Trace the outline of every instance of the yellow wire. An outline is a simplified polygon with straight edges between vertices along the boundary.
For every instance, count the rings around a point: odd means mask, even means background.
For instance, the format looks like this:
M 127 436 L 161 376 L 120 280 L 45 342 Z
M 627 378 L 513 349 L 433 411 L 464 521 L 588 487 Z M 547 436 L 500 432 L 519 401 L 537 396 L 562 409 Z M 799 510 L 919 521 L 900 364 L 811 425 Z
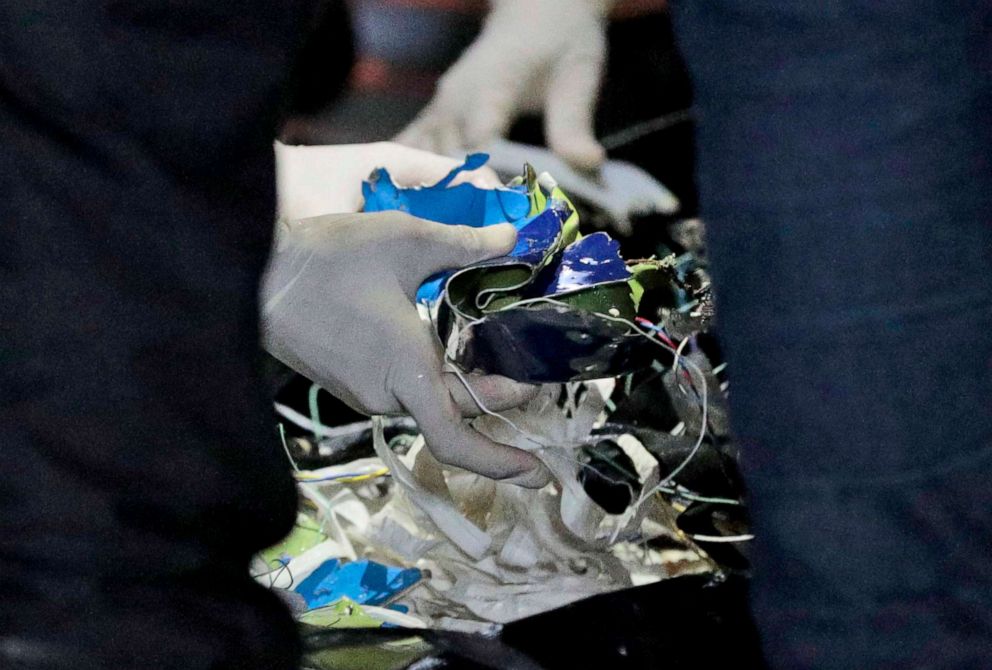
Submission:
M 383 476 L 389 473 L 389 469 L 384 467 L 371 473 L 350 477 L 346 477 L 331 479 L 327 479 L 307 473 L 301 473 L 297 475 L 296 480 L 302 483 L 316 482 L 323 483 L 355 483 L 365 481 Z

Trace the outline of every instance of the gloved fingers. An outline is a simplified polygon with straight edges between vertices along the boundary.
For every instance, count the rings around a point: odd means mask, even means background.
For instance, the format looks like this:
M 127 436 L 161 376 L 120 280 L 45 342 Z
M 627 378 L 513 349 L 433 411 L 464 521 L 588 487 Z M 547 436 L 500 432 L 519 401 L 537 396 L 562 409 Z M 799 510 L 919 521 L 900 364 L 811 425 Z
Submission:
M 517 238 L 517 231 L 513 225 L 507 223 L 478 228 L 466 226 L 455 226 L 440 224 L 433 224 L 429 248 L 425 250 L 424 260 L 429 263 L 431 272 L 456 267 L 462 267 L 480 261 L 505 255 L 514 249 Z
M 515 76 L 509 71 L 504 71 L 498 79 L 480 93 L 463 112 L 462 127 L 462 138 L 464 146 L 470 149 L 484 149 L 496 139 L 504 136 L 508 131 L 518 108 L 521 90 L 526 82 L 526 72 Z
M 595 111 L 605 57 L 605 42 L 600 39 L 587 43 L 575 44 L 556 64 L 550 77 L 545 104 L 545 132 L 549 147 L 575 168 L 587 171 L 597 170 L 605 160 L 606 152 L 595 138 L 594 125 Z
M 393 139 L 396 143 L 450 157 L 459 157 L 464 151 L 464 142 L 461 134 L 460 121 L 461 114 L 459 105 L 453 105 L 439 97 L 432 101 L 422 110 L 411 124 Z
M 425 107 L 409 125 L 393 138 L 394 142 L 412 148 L 439 153 L 439 148 L 436 135 L 436 122 L 437 111 L 435 103 L 431 102 Z
M 463 136 L 459 117 L 452 115 L 443 115 L 435 120 L 435 126 L 434 130 L 439 153 L 446 156 L 453 157 L 463 155 L 466 151 L 466 143 Z
M 410 251 L 410 258 L 397 260 L 402 264 L 402 271 L 397 267 L 397 277 L 407 296 L 412 300 L 424 279 L 438 272 L 466 266 L 479 261 L 504 255 L 510 252 L 515 246 L 517 231 L 511 224 L 501 224 L 479 228 L 441 224 L 411 217 L 402 223 L 409 228 L 408 233 L 415 242 Z
M 376 157 L 377 167 L 387 167 L 394 181 L 401 186 L 410 187 L 435 184 L 445 177 L 451 170 L 461 164 L 461 160 L 391 142 L 383 142 L 372 146 L 379 147 L 380 156 Z M 481 188 L 495 188 L 502 185 L 496 172 L 487 166 L 483 166 L 475 170 L 461 172 L 452 180 L 450 187 L 463 183 L 471 183 Z
M 496 171 L 486 165 L 473 171 L 464 171 L 459 173 L 452 181 L 449 187 L 453 187 L 465 183 L 469 183 L 481 189 L 493 189 L 505 186 Z
M 445 166 L 443 172 L 410 169 L 406 168 L 399 170 L 390 169 L 391 175 L 396 183 L 402 187 L 413 187 L 423 185 L 432 186 L 441 180 L 453 169 L 462 163 L 462 160 L 411 148 L 411 150 L 431 156 L 435 159 L 444 159 L 445 163 L 434 162 L 437 166 Z M 490 189 L 501 188 L 504 184 L 497 172 L 488 166 L 483 166 L 474 170 L 462 170 L 449 182 L 448 189 L 466 183 L 471 184 L 481 189 Z
M 519 407 L 533 399 L 540 392 L 540 387 L 515 381 L 499 375 L 457 374 L 451 371 L 445 371 L 442 377 L 445 385 L 463 417 L 475 417 L 488 412 L 499 412 Z M 471 389 L 471 393 L 466 387 L 466 382 Z
M 421 367 L 420 372 L 412 377 L 405 377 L 406 383 L 394 391 L 398 400 L 416 421 L 432 454 L 441 463 L 475 472 L 484 476 L 530 488 L 540 488 L 548 482 L 549 476 L 540 460 L 527 452 L 490 440 L 473 429 L 464 421 L 449 393 L 438 369 Z
M 496 139 L 504 136 L 508 130 L 511 122 L 511 111 L 493 108 L 480 108 L 466 118 L 463 143 L 466 150 L 478 150 L 486 148 Z
M 481 149 L 506 133 L 518 107 L 522 90 L 527 81 L 527 64 L 506 58 L 500 44 L 494 43 L 492 39 L 482 39 L 469 49 L 439 82 L 434 98 L 411 125 L 397 136 L 397 141 L 419 147 L 426 147 L 448 156 L 458 156 L 466 151 Z

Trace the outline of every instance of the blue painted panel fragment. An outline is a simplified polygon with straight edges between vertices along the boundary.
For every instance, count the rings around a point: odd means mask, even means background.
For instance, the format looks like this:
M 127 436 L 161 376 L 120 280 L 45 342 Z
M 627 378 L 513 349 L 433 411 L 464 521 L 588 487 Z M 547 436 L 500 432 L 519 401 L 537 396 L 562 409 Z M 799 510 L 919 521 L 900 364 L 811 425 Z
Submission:
M 509 256 L 513 258 L 532 265 L 539 265 L 560 236 L 564 219 L 561 212 L 553 208 L 549 208 L 531 219 L 529 223 L 519 230 L 517 244 Z
M 439 299 L 444 287 L 445 283 L 452 273 L 451 271 L 445 271 L 431 276 L 419 287 L 415 298 L 416 302 L 428 304 L 435 302 Z
M 314 571 L 295 588 L 296 592 L 304 597 L 310 610 L 333 603 L 343 597 L 347 597 L 359 604 L 383 605 L 421 580 L 422 574 L 420 570 L 391 567 L 368 560 L 345 563 L 333 559 L 326 562 Z
M 420 218 L 450 225 L 467 225 L 474 228 L 510 222 L 520 230 L 531 225 L 536 217 L 530 216 L 531 202 L 525 185 L 492 189 L 483 189 L 469 183 L 449 186 L 460 172 L 478 169 L 488 161 L 488 154 L 478 153 L 467 156 L 463 164 L 455 168 L 434 186 L 404 188 L 396 185 L 386 168 L 378 168 L 362 186 L 365 201 L 364 212 L 400 210 Z M 427 279 L 417 291 L 416 302 L 433 303 L 439 299 L 445 283 L 451 272 L 441 272 Z M 548 235 L 541 229 L 541 240 L 529 238 L 535 246 Z M 537 234 L 538 228 L 531 232 Z
M 506 187 L 495 189 L 482 189 L 468 182 L 450 187 L 451 182 L 460 172 L 473 170 L 483 166 L 489 157 L 485 154 L 474 154 L 467 157 L 466 162 L 452 170 L 444 179 L 432 186 L 403 188 L 396 185 L 386 168 L 378 168 L 363 185 L 364 212 L 399 210 L 421 218 L 451 225 L 465 225 L 477 227 L 509 222 L 522 222 L 530 213 L 530 203 L 524 187 Z
M 564 222 L 567 218 L 567 213 L 555 208 L 549 208 L 534 216 L 518 221 L 518 239 L 515 247 L 508 256 L 489 260 L 482 262 L 487 266 L 505 265 L 508 260 L 525 263 L 535 267 L 539 266 L 560 237 Z M 438 300 L 443 292 L 446 282 L 455 271 L 451 270 L 436 274 L 430 277 L 420 286 L 416 295 L 416 301 L 429 304 Z
M 632 276 L 620 254 L 620 243 L 603 232 L 596 232 L 566 247 L 559 262 L 548 269 L 540 279 L 535 291 L 537 295 L 552 296 L 570 292 L 599 284 L 629 280 Z

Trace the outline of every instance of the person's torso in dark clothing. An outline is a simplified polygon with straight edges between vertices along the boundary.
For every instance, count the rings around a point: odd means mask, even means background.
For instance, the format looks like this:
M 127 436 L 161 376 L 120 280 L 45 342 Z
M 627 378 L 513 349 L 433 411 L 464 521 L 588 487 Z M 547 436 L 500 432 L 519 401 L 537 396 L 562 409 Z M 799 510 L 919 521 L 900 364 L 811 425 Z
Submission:
M 992 667 L 992 207 L 992 11 L 988 2 L 685 0 L 674 4 L 677 31 L 696 91 L 701 214 L 706 223 L 720 331 L 730 375 L 730 408 L 750 490 L 754 533 L 754 611 L 770 663 L 777 668 L 967 669 Z
M 0 25 L 0 441 L 0 658 L 45 667 L 93 666 L 177 668 L 291 668 L 297 648 L 291 620 L 279 602 L 247 577 L 249 556 L 287 532 L 295 515 L 296 494 L 271 423 L 258 372 L 257 286 L 267 256 L 274 217 L 272 140 L 294 61 L 314 15 L 314 2 L 207 2 L 27 0 L 3 6 Z

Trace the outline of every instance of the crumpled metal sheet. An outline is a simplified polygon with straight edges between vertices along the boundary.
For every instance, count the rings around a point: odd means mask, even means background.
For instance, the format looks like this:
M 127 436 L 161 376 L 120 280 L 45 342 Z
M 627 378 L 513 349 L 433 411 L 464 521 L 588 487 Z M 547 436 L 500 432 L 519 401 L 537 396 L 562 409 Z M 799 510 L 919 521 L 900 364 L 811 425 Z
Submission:
M 558 253 L 540 260 L 544 267 L 528 266 L 529 280 L 525 285 L 513 285 L 513 275 L 505 275 L 510 285 L 498 289 L 486 284 L 487 270 L 498 263 L 480 264 L 461 270 L 449 279 L 435 322 L 449 357 L 465 369 L 501 375 L 527 383 L 565 382 L 618 376 L 650 365 L 655 347 L 627 324 L 604 316 L 632 319 L 636 312 L 629 283 L 633 276 L 619 254 L 619 244 L 604 233 L 595 233 L 570 244 Z M 514 304 L 520 301 L 538 300 L 515 308 Z M 541 302 L 542 297 L 555 302 Z
M 652 346 L 634 328 L 615 319 L 632 319 L 636 313 L 633 276 L 619 252 L 619 244 L 603 231 L 584 237 L 578 235 L 578 213 L 550 175 L 537 176 L 530 166 L 505 188 L 486 190 L 467 184 L 449 186 L 458 172 L 480 168 L 488 158 L 485 154 L 474 154 L 435 186 L 399 188 L 384 169 L 377 170 L 364 185 L 367 212 L 397 209 L 440 223 L 480 226 L 509 222 L 518 228 L 518 242 L 510 254 L 432 277 L 418 290 L 417 301 L 426 304 L 433 313 L 432 320 L 451 360 L 464 369 L 502 375 L 523 382 L 536 383 L 573 381 L 621 375 L 649 365 Z
M 654 346 L 640 335 L 632 334 L 625 324 L 609 321 L 586 311 L 553 305 L 532 309 L 511 309 L 490 314 L 481 319 L 469 322 L 451 316 L 460 323 L 448 326 L 449 356 L 465 369 L 504 376 L 521 382 L 538 383 L 584 380 L 618 376 L 650 365 L 655 353 Z

